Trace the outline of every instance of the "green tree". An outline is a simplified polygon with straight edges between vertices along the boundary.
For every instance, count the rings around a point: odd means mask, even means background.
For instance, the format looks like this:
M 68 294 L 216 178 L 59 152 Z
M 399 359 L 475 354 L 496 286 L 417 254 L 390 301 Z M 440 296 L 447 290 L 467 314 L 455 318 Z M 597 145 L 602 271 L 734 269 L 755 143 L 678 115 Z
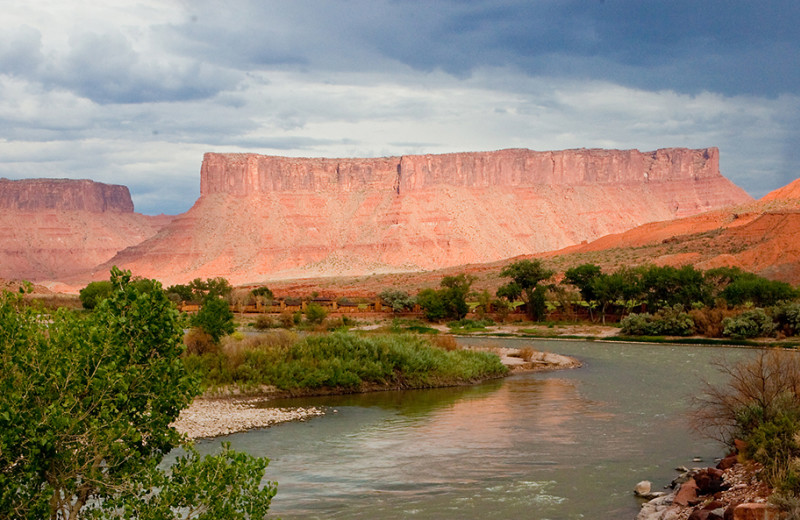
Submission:
M 0 519 L 161 518 L 188 518 L 194 511 L 207 511 L 205 518 L 263 518 L 275 493 L 274 483 L 259 487 L 267 462 L 225 449 L 221 455 L 201 459 L 190 448 L 187 456 L 179 457 L 172 474 L 159 468 L 162 457 L 183 442 L 181 436 L 170 424 L 199 391 L 198 381 L 189 375 L 180 356 L 183 349 L 177 311 L 163 291 L 142 292 L 131 282 L 130 273 L 111 269 L 112 294 L 85 317 L 62 309 L 45 319 L 7 293 L 0 295 L 0 426 Z M 171 499 L 170 490 L 179 490 L 179 497 L 188 497 L 191 503 Z M 225 493 L 204 494 L 223 487 Z
M 218 343 L 222 336 L 231 334 L 235 331 L 234 322 L 234 316 L 227 301 L 217 296 L 207 296 L 201 308 L 193 317 L 191 321 L 193 326 L 201 329 L 212 337 L 214 342 Z
M 113 287 L 110 281 L 97 281 L 90 283 L 85 287 L 79 291 L 79 297 L 83 307 L 88 310 L 92 310 L 103 300 L 111 295 Z
M 721 296 L 731 305 L 739 305 L 747 303 L 751 303 L 756 306 L 767 306 L 774 305 L 780 302 L 793 300 L 798 297 L 798 291 L 788 284 L 784 282 L 769 280 L 751 273 L 746 274 L 734 280 L 721 292 Z
M 316 303 L 310 303 L 306 309 L 306 318 L 310 324 L 320 324 L 324 322 L 328 314 L 325 308 L 320 305 Z
M 499 287 L 496 292 L 496 296 L 499 298 L 505 298 L 510 304 L 517 300 L 521 297 L 522 291 L 520 287 L 517 283 L 512 281 L 505 284 Z
M 447 315 L 441 293 L 442 292 L 429 288 L 419 292 L 416 298 L 417 303 L 419 304 L 427 320 L 432 321 L 438 321 L 442 319 Z
M 565 273 L 564 282 L 568 283 L 576 287 L 587 304 L 597 299 L 594 289 L 593 282 L 596 278 L 602 274 L 601 268 L 595 264 L 587 263 L 576 267 L 568 269 Z
M 515 283 L 519 288 L 521 292 L 522 299 L 525 304 L 528 315 L 532 320 L 542 320 L 545 308 L 544 304 L 545 288 L 539 284 L 548 279 L 554 274 L 554 271 L 547 269 L 542 265 L 541 260 L 521 260 L 513 263 L 505 267 L 500 274 L 503 277 L 507 277 L 512 279 L 511 283 Z
M 250 293 L 264 305 L 270 304 L 274 299 L 274 294 L 272 290 L 265 286 L 264 286 L 253 289 Z
M 440 283 L 441 287 L 441 297 L 445 312 L 446 317 L 457 320 L 463 319 L 469 311 L 469 307 L 466 300 L 470 292 L 471 286 L 475 279 L 475 277 L 471 275 L 462 274 L 452 276 L 447 276 L 442 279 Z
M 180 284 L 170 286 L 166 289 L 166 293 L 171 300 L 176 303 L 185 302 L 195 302 L 195 295 L 190 285 Z
M 650 310 L 655 310 L 667 306 L 671 307 L 677 304 L 689 307 L 694 303 L 702 303 L 706 304 L 711 302 L 711 287 L 703 272 L 695 269 L 689 265 L 679 268 L 668 266 L 651 266 L 641 269 L 643 296 Z
M 396 289 L 385 289 L 379 294 L 379 298 L 386 304 L 390 306 L 395 313 L 404 311 L 412 308 L 415 303 L 415 300 L 408 292 Z

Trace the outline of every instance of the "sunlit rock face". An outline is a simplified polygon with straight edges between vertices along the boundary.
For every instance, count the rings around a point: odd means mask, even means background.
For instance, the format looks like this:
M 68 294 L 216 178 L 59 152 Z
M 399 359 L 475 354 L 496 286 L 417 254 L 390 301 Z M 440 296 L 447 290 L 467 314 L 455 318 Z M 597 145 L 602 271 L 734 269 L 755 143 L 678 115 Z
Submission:
M 56 280 L 90 269 L 114 256 L 118 251 L 153 236 L 171 217 L 150 217 L 135 213 L 128 187 L 99 183 L 87 180 L 45 179 L 10 180 L 0 178 L 0 277 L 9 279 Z
M 746 193 L 719 174 L 719 150 L 664 149 L 655 151 L 583 149 L 545 152 L 517 149 L 486 152 L 355 159 L 293 158 L 247 154 L 205 154 L 201 170 L 201 196 L 192 208 L 149 240 L 119 253 L 111 262 L 131 268 L 135 273 L 175 282 L 210 276 L 225 276 L 236 284 L 290 276 L 320 276 L 425 269 L 496 260 L 565 247 L 652 221 L 671 219 L 752 200 Z

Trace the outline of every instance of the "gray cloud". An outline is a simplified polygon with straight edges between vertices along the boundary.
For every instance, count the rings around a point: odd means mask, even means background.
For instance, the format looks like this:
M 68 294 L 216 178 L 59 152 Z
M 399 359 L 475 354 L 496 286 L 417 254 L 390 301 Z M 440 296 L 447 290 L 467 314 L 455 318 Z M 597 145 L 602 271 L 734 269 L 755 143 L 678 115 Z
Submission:
M 138 210 L 150 213 L 186 211 L 199 191 L 199 166 L 204 151 L 233 151 L 302 156 L 376 156 L 525 147 L 543 149 L 590 147 L 639 148 L 720 146 L 723 173 L 758 197 L 797 176 L 800 62 L 800 4 L 782 0 L 761 5 L 738 1 L 643 3 L 637 0 L 533 2 L 510 0 L 411 2 L 400 0 L 350 0 L 345 2 L 236 0 L 224 6 L 205 0 L 179 5 L 146 0 L 134 7 L 111 6 L 78 12 L 43 13 L 33 4 L 20 4 L 8 13 L 17 28 L 0 35 L 0 174 L 12 178 L 48 175 L 129 184 Z

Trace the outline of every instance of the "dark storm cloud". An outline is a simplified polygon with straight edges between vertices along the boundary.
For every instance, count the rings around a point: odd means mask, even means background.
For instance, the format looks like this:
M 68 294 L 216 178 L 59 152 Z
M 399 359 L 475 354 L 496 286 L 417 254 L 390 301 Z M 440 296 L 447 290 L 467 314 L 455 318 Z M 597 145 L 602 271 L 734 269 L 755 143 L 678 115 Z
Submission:
M 302 156 L 364 156 L 494 149 L 515 146 L 548 149 L 584 147 L 637 148 L 720 146 L 723 173 L 757 197 L 797 177 L 800 145 L 800 2 L 783 0 L 768 2 L 698 0 L 457 0 L 295 0 L 290 2 L 267 0 L 164 2 L 157 0 L 92 6 L 70 0 L 60 3 L 19 3 L 6 10 L 0 50 L 0 174 L 23 176 L 51 175 L 129 184 L 138 210 L 149 212 L 186 210 L 192 203 L 181 194 L 194 194 L 203 151 L 235 151 Z
M 267 65 L 363 70 L 389 67 L 387 59 L 423 71 L 438 69 L 464 77 L 480 66 L 514 66 L 530 75 L 602 79 L 633 87 L 674 90 L 694 93 L 706 90 L 732 95 L 741 94 L 773 95 L 800 90 L 800 30 L 800 4 L 794 0 L 763 2 L 708 0 L 674 0 L 667 2 L 644 2 L 640 0 L 480 1 L 448 1 L 426 2 L 361 0 L 345 2 L 242 2 L 238 9 L 220 10 L 210 3 L 193 3 L 195 15 L 190 22 L 175 28 L 185 38 L 184 51 L 205 53 L 209 59 L 244 68 Z

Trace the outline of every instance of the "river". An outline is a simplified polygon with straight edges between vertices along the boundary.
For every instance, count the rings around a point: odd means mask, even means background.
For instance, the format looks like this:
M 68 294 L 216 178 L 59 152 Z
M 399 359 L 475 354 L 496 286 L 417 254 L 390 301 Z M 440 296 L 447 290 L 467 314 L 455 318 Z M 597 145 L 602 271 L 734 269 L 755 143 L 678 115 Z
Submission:
M 324 518 L 373 519 L 633 519 L 641 504 L 631 493 L 638 480 L 652 480 L 656 489 L 672 480 L 677 466 L 712 465 L 724 448 L 690 431 L 688 413 L 690 396 L 698 392 L 703 380 L 720 381 L 721 377 L 711 363 L 722 359 L 730 363 L 753 353 L 740 349 L 570 341 L 466 338 L 462 343 L 517 347 L 524 345 L 577 357 L 585 364 L 580 369 L 546 373 L 527 373 L 471 387 L 379 393 L 282 401 L 277 406 L 323 406 L 328 411 L 324 417 L 224 437 L 236 449 L 271 458 L 267 477 L 280 483 L 271 510 L 285 520 Z M 200 451 L 216 450 L 220 439 L 199 442 Z M 691 461 L 700 456 L 702 464 Z

